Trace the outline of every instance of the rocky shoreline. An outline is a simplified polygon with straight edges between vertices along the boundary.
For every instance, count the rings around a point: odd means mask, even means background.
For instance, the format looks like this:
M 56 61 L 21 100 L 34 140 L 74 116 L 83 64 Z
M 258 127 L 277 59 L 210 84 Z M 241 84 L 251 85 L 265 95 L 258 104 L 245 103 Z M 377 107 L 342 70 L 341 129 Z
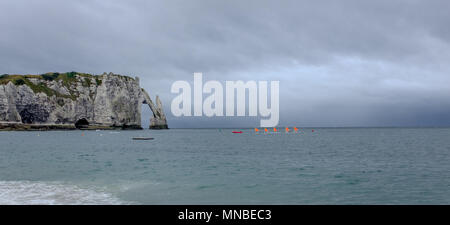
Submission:
M 74 125 L 70 125 L 50 124 L 46 125 L 40 124 L 24 124 L 20 123 L 8 124 L 1 124 L 0 122 L 0 131 L 38 131 L 61 130 L 140 130 L 144 129 L 140 126 L 111 126 L 91 125 L 86 127 L 78 128 Z M 167 128 L 153 128 L 156 129 L 169 129 Z

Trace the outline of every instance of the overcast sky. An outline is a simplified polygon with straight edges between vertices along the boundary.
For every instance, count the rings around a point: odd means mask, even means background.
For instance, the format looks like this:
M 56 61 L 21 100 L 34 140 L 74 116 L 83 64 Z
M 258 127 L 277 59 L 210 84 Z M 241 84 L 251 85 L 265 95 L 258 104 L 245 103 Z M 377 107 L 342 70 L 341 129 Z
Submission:
M 450 126 L 450 1 L 415 0 L 339 1 L 266 1 L 256 0 L 152 1 L 148 0 L 106 1 L 85 0 L 73 1 L 47 0 L 34 1 L 14 0 L 0 0 L 0 73 L 38 74 L 48 72 L 77 71 L 98 74 L 109 72 L 141 77 L 141 85 L 154 97 L 156 93 L 161 97 L 170 127 L 255 127 L 259 125 L 259 118 L 174 118 L 170 111 L 170 102 L 177 95 L 170 93 L 171 84 L 178 79 L 192 82 L 194 72 L 202 72 L 205 80 L 280 80 L 280 126 Z M 146 109 L 143 117 L 150 117 L 150 112 Z

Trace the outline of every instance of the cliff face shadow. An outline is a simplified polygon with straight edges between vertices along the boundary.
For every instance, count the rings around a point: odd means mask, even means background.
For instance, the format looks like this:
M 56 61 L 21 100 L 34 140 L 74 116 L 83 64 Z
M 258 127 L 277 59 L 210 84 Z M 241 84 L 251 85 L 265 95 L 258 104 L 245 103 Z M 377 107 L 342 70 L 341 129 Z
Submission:
M 48 119 L 49 115 L 49 111 L 48 113 L 44 108 L 37 104 L 28 104 L 20 107 L 18 108 L 22 108 L 19 113 L 20 114 L 22 123 L 27 124 L 31 124 L 37 122 L 37 123 L 44 122 Z
M 77 120 L 75 124 L 75 127 L 78 129 L 84 128 L 88 128 L 89 124 L 90 123 L 86 120 L 88 119 L 83 118 L 78 120 Z

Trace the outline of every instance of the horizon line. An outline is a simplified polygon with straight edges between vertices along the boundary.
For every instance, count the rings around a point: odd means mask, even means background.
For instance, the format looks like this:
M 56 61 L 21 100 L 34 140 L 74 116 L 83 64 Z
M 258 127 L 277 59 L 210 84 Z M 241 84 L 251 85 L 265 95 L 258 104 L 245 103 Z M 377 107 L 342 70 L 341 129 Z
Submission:
M 266 127 L 267 128 L 284 128 L 288 127 L 307 128 L 450 128 L 450 125 L 445 125 L 441 126 L 304 126 L 306 127 L 298 126 L 286 126 Z M 261 128 L 265 128 L 263 127 L 169 127 L 169 129 L 248 129 Z

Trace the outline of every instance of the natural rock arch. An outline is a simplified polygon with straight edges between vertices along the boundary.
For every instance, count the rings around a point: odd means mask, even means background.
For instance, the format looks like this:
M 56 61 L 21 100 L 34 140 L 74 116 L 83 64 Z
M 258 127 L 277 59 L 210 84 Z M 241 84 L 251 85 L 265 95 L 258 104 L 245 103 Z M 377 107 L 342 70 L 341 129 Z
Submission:
M 166 117 L 163 111 L 162 103 L 161 102 L 158 96 L 156 96 L 156 106 L 153 102 L 149 96 L 149 94 L 143 89 L 141 89 L 143 94 L 144 99 L 142 103 L 148 105 L 153 113 L 153 117 L 151 118 L 150 119 L 150 129 L 168 129 L 168 127 Z

